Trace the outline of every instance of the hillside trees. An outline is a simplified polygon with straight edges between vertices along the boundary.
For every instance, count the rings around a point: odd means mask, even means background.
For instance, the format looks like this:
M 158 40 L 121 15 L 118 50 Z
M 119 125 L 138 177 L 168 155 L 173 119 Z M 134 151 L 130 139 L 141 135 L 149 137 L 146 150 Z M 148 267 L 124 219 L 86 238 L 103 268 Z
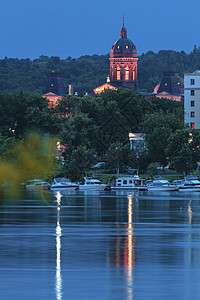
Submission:
M 38 58 L 32 61 L 28 58 L 23 59 L 13 58 L 8 58 L 0 59 L 0 91 L 6 90 L 13 91 L 11 92 L 21 89 L 26 90 L 33 93 L 37 93 L 41 95 L 45 93 L 48 82 L 49 75 L 54 71 L 56 73 L 61 75 L 66 89 L 66 92 L 69 84 L 74 84 L 74 90 L 81 96 L 85 94 L 85 92 L 93 92 L 94 88 L 104 83 L 109 73 L 109 54 L 105 55 L 94 55 L 92 56 L 86 55 L 75 59 L 70 57 L 63 59 L 56 56 L 52 56 L 50 57 L 42 55 Z M 191 53 L 187 54 L 184 51 L 178 52 L 171 50 L 161 50 L 157 53 L 150 51 L 138 57 L 138 71 L 139 89 L 148 92 L 152 92 L 154 88 L 160 81 L 164 71 L 174 71 L 180 83 L 184 73 L 188 72 L 192 72 L 200 68 L 200 50 L 196 46 Z

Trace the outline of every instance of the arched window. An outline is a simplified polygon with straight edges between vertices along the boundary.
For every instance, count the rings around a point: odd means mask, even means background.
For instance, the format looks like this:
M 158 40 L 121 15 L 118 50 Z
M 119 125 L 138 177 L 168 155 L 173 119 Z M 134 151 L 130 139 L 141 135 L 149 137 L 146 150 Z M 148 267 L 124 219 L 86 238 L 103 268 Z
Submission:
M 121 70 L 119 66 L 117 69 L 117 81 L 120 81 L 121 79 Z
M 133 80 L 136 80 L 136 74 L 134 73 L 136 73 L 134 68 L 133 70 Z
M 127 80 L 128 82 L 129 78 L 129 69 L 127 67 L 125 70 L 125 80 Z

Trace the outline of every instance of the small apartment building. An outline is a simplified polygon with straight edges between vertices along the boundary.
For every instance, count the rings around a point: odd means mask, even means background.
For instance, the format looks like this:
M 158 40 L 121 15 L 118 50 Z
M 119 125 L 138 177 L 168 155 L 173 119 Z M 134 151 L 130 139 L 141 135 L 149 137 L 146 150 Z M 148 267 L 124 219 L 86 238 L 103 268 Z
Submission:
M 189 124 L 191 128 L 200 129 L 200 70 L 198 70 L 192 73 L 185 73 L 184 76 L 184 103 L 185 119 L 185 123 L 189 123 Z

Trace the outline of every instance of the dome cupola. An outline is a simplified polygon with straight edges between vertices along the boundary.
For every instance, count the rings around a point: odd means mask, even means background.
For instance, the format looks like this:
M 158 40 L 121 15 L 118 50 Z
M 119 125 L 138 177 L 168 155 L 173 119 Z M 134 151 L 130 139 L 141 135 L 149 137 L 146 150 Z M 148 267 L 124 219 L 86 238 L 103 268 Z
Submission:
M 124 21 L 123 19 L 123 24 L 121 29 L 120 32 L 120 38 L 112 45 L 110 55 L 110 74 L 111 82 L 117 85 L 118 86 L 128 87 L 132 87 L 137 88 L 137 52 L 136 48 L 134 44 L 131 40 L 127 38 L 127 31 L 124 25 Z

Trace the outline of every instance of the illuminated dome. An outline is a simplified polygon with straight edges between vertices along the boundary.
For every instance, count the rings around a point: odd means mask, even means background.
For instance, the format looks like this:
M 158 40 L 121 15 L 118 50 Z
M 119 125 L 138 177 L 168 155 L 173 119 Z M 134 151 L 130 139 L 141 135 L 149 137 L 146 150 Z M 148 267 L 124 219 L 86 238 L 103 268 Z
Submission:
M 112 45 L 110 54 L 112 57 L 112 55 L 120 57 L 123 56 L 129 56 L 136 55 L 137 57 L 137 52 L 136 48 L 134 44 L 131 40 L 127 38 L 127 31 L 125 27 L 124 26 L 124 22 L 120 32 L 120 38 Z
M 112 85 L 117 87 L 132 88 L 137 89 L 138 85 L 137 76 L 137 52 L 136 48 L 134 44 L 131 40 L 127 38 L 127 31 L 124 25 L 124 21 L 123 20 L 123 25 L 120 31 L 120 38 L 112 45 L 110 55 L 110 81 Z

